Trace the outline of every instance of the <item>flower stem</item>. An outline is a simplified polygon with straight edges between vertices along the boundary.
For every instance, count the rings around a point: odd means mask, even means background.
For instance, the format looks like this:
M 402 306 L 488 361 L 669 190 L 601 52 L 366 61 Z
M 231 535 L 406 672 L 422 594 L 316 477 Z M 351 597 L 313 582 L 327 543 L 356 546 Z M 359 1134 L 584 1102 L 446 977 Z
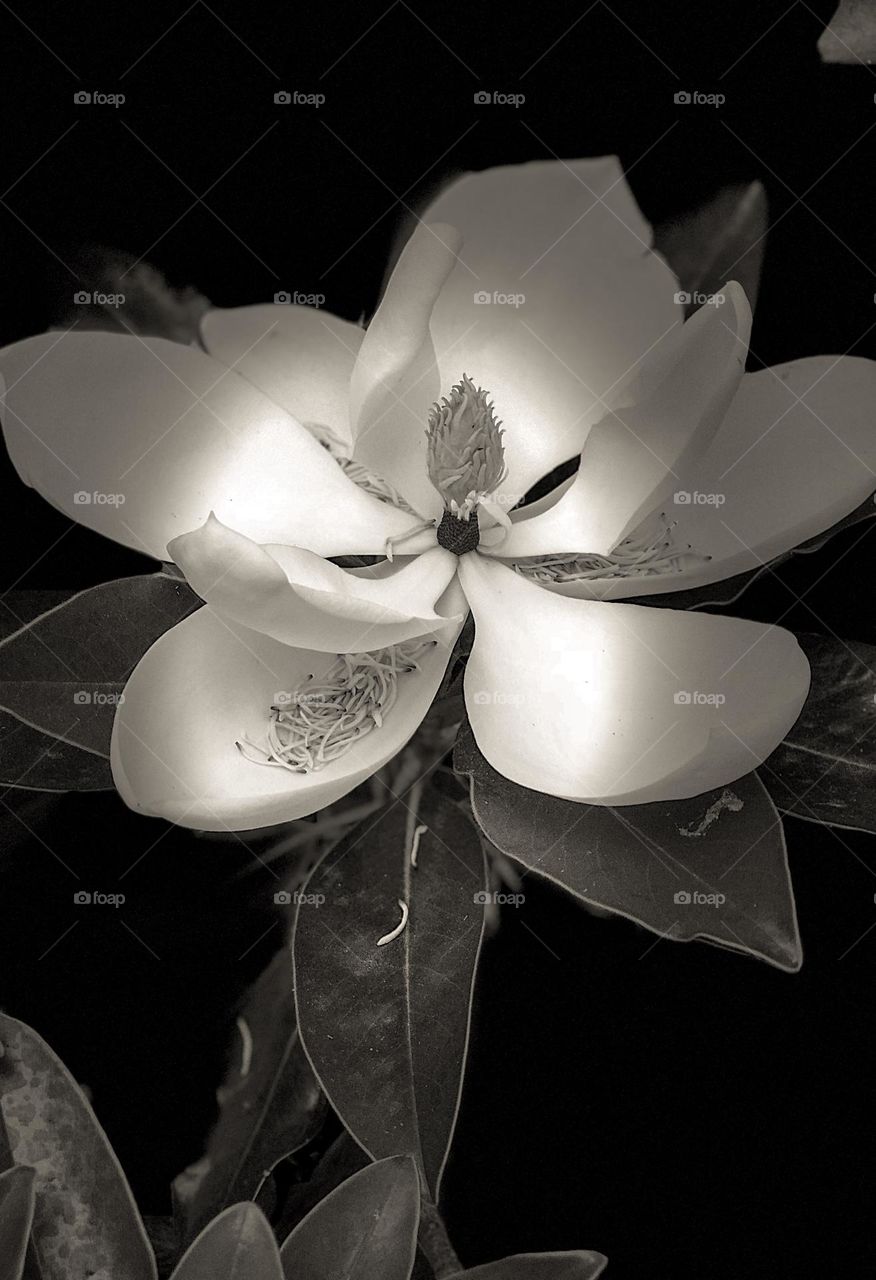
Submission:
M 421 1249 L 428 1261 L 437 1280 L 443 1280 L 462 1272 L 462 1265 L 451 1244 L 444 1223 L 436 1206 L 424 1197 L 421 1203 L 421 1212 L 418 1241 Z

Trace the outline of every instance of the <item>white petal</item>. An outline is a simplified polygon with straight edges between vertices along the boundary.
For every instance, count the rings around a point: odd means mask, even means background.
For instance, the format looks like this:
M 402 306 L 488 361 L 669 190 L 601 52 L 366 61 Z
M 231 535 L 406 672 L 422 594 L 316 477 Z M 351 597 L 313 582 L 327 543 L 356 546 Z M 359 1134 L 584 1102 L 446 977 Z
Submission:
M 362 738 L 347 754 L 313 774 L 298 774 L 246 760 L 234 743 L 245 735 L 257 742 L 263 739 L 269 708 L 283 692 L 290 692 L 310 674 L 319 675 L 331 666 L 334 656 L 290 647 L 222 618 L 206 606 L 163 635 L 145 654 L 131 676 L 114 722 L 111 753 L 114 780 L 126 804 L 141 812 L 203 830 L 246 830 L 279 823 L 315 812 L 342 797 L 391 759 L 417 729 L 439 688 L 455 637 L 455 630 L 442 629 L 435 647 L 421 662 L 422 670 L 400 677 L 398 700 L 380 727 Z M 448 611 L 459 613 L 462 601 L 458 589 L 448 592 Z
M 607 415 L 592 429 L 583 448 L 580 465 L 573 482 L 546 511 L 531 516 L 524 507 L 497 553 L 504 558 L 567 552 L 608 553 L 683 484 L 695 462 L 710 445 L 725 416 L 743 376 L 751 319 L 751 310 L 741 286 L 731 282 L 718 297 L 722 301 L 701 307 L 684 325 L 680 339 L 673 342 L 674 358 L 668 363 L 663 352 L 658 358 L 661 376 L 645 401 Z
M 803 359 L 745 376 L 715 441 L 678 492 L 691 502 L 672 501 L 665 508 L 668 519 L 678 522 L 673 532 L 677 546 L 689 544 L 708 559 L 680 573 L 616 580 L 600 579 L 560 588 L 561 593 L 609 599 L 685 590 L 719 581 L 761 565 L 831 527 L 865 501 L 876 488 L 876 436 L 873 407 L 876 402 L 876 362 L 860 358 L 823 356 Z
M 371 569 L 348 572 L 309 551 L 287 546 L 262 546 L 233 531 L 211 516 L 202 528 L 173 540 L 167 551 L 184 573 L 190 585 L 214 610 L 229 618 L 286 644 L 334 653 L 374 650 L 431 632 L 446 624 L 435 612 L 435 606 L 456 574 L 457 557 L 439 547 L 405 562 L 398 562 L 380 575 Z
M 809 685 L 809 667 L 793 636 L 779 628 L 736 619 L 637 606 L 568 599 L 542 590 L 505 566 L 474 553 L 461 558 L 460 578 L 476 621 L 475 641 L 465 675 L 466 703 L 477 744 L 494 768 L 516 783 L 547 793 L 584 802 L 618 805 L 684 798 L 726 784 L 754 768 L 780 743 L 800 713 Z
M 201 335 L 207 351 L 223 365 L 233 368 L 303 425 L 328 427 L 338 439 L 349 443 L 349 381 L 365 330 L 322 309 L 306 306 L 268 304 L 209 310 L 201 319 Z
M 355 457 L 392 484 L 417 511 L 430 518 L 438 517 L 443 509 L 440 497 L 430 483 L 426 468 L 426 427 L 431 406 L 440 394 L 440 377 L 428 325 L 435 299 L 454 265 L 460 245 L 459 234 L 450 226 L 420 224 L 406 245 L 391 276 L 381 303 L 367 330 L 352 377 L 350 410 L 355 432 Z
M 244 380 L 196 349 L 165 340 L 94 332 L 46 333 L 0 351 L 0 362 L 8 383 L 3 421 L 6 444 L 21 478 L 73 519 L 119 542 L 163 559 L 169 539 L 203 524 L 212 509 L 225 522 L 257 541 L 290 543 L 327 555 L 382 553 L 387 538 L 411 528 L 412 517 L 355 486 L 308 431 Z M 408 554 L 435 544 L 434 534 L 427 532 L 403 547 Z
M 509 475 L 503 493 L 520 496 L 553 467 L 580 452 L 590 427 L 622 400 L 625 383 L 635 376 L 638 363 L 680 323 L 682 313 L 673 296 L 678 284 L 663 260 L 650 250 L 652 232 L 637 207 L 616 157 L 590 160 L 544 161 L 494 168 L 455 180 L 427 210 L 425 218 L 446 221 L 459 228 L 465 242 L 458 262 L 443 289 L 432 316 L 432 334 L 438 356 L 443 392 L 465 372 L 492 394 L 497 414 L 507 428 L 504 442 Z M 520 305 L 493 298 L 524 296 Z M 489 303 L 476 302 L 477 295 L 490 297 Z

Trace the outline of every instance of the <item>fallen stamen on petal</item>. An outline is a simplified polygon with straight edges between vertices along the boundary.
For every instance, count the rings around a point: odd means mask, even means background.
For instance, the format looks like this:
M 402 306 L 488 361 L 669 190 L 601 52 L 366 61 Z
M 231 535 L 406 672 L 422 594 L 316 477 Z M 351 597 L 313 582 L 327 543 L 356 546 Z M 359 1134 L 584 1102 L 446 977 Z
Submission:
M 710 561 L 711 556 L 697 552 L 689 545 L 677 546 L 672 533 L 676 523 L 668 521 L 663 512 L 647 521 L 628 537 L 608 556 L 585 553 L 568 553 L 524 558 L 514 563 L 514 568 L 525 577 L 548 583 L 566 583 L 593 579 L 641 577 L 678 573 Z
M 409 914 L 407 905 L 402 899 L 396 900 L 402 913 L 402 918 L 396 928 L 384 935 L 378 940 L 376 945 L 380 947 L 385 945 L 397 938 L 404 930 L 406 926 Z
M 360 739 L 381 725 L 397 701 L 399 677 L 420 669 L 419 660 L 438 643 L 434 640 L 414 640 L 366 653 L 342 654 L 326 673 L 319 677 L 309 676 L 291 695 L 284 706 L 271 706 L 264 746 L 245 738 L 236 742 L 237 749 L 249 762 L 284 768 L 295 773 L 317 772 L 347 753 Z

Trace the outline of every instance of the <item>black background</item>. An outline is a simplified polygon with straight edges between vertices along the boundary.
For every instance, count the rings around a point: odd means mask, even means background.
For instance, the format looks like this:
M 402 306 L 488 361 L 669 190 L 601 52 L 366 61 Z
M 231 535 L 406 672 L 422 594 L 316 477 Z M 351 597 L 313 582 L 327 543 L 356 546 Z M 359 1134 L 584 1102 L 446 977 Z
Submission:
M 876 356 L 876 76 L 867 66 L 821 67 L 815 45 L 831 4 L 574 6 L 544 2 L 516 12 L 489 5 L 236 6 L 195 4 L 79 7 L 74 13 L 41 3 L 4 11 L 5 83 L 2 340 L 38 333 L 78 285 L 64 264 L 80 242 L 101 242 L 144 255 L 178 284 L 194 283 L 221 306 L 266 300 L 279 288 L 325 294 L 327 308 L 353 320 L 373 309 L 389 249 L 406 212 L 452 173 L 497 163 L 618 152 L 644 211 L 654 222 L 690 207 L 729 181 L 763 180 L 773 216 L 749 367 L 822 352 Z M 796 978 L 698 944 L 676 947 L 621 921 L 593 919 L 552 889 L 529 887 L 525 908 L 508 912 L 481 965 L 468 1085 L 446 1195 L 452 1236 L 468 1264 L 516 1251 L 592 1247 L 609 1254 L 614 1280 L 722 1280 L 872 1274 L 872 1024 L 874 839 L 788 820 L 787 835 L 807 961 Z M 276 883 L 241 843 L 205 841 L 132 816 L 111 795 L 46 802 L 34 795 L 17 817 L 1 811 L 8 850 L 0 864 L 3 1008 L 33 1024 L 93 1090 L 96 1106 L 146 1211 L 166 1212 L 169 1178 L 200 1153 L 232 1023 L 231 1003 L 282 940 L 270 898 Z M 873 533 L 860 527 L 752 589 L 737 613 L 873 642 Z M 147 562 L 69 523 L 19 484 L 3 459 L 4 588 L 79 587 L 149 567 Z M 95 914 L 71 931 L 73 879 L 56 855 L 87 885 L 128 894 L 123 912 Z M 76 89 L 126 93 L 124 108 L 73 105 Z M 326 94 L 322 109 L 273 105 L 280 88 Z M 478 88 L 525 93 L 522 108 L 473 105 Z M 726 94 L 721 108 L 674 104 L 679 88 Z

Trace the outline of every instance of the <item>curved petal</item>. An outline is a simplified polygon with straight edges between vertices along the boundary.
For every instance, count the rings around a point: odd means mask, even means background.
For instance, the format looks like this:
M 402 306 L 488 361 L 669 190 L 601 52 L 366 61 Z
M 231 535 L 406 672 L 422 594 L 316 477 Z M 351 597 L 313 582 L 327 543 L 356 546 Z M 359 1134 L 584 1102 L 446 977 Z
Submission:
M 513 782 L 554 795 L 590 803 L 620 805 L 689 797 L 722 785 L 752 770 L 779 744 L 797 718 L 809 687 L 809 665 L 790 632 L 748 621 L 637 606 L 568 599 L 542 590 L 505 566 L 474 553 L 461 558 L 460 578 L 476 621 L 475 641 L 465 675 L 466 704 L 478 747 L 493 766 Z
M 810 357 L 745 376 L 714 442 L 665 509 L 669 519 L 676 521 L 675 540 L 710 558 L 679 573 L 622 579 L 596 579 L 557 588 L 561 593 L 600 599 L 614 599 L 683 590 L 720 581 L 764 564 L 832 526 L 857 507 L 876 489 L 876 434 L 872 407 L 876 404 L 876 362 L 861 357 Z
M 204 523 L 210 511 L 256 541 L 291 543 L 325 555 L 382 553 L 387 538 L 410 529 L 413 517 L 356 487 L 308 431 L 239 376 L 197 350 L 175 342 L 99 332 L 70 332 L 32 337 L 0 351 L 0 362 L 8 382 L 2 423 L 9 452 L 21 478 L 73 519 L 119 542 L 165 560 L 167 541 Z M 403 548 L 411 554 L 436 543 L 428 530 Z
M 725 417 L 742 378 L 751 324 L 751 311 L 742 288 L 730 282 L 712 304 L 701 307 L 683 327 L 671 362 L 662 351 L 656 359 L 660 366 L 660 379 L 644 402 L 610 413 L 594 426 L 586 440 L 573 484 L 546 511 L 530 516 L 525 507 L 496 553 L 504 558 L 577 551 L 606 555 L 681 486 L 698 458 L 706 451 Z
M 456 556 L 439 547 L 407 562 L 394 564 L 390 573 L 377 577 L 372 570 L 347 571 L 304 549 L 282 546 L 262 546 L 226 527 L 212 515 L 202 528 L 171 541 L 167 552 L 184 573 L 191 587 L 218 613 L 288 645 L 333 653 L 370 651 L 423 635 L 462 618 L 441 619 L 434 608 L 456 574 Z
M 365 330 L 324 310 L 308 306 L 266 304 L 208 310 L 201 319 L 201 336 L 208 353 L 226 367 L 233 368 L 303 425 L 328 427 L 338 439 L 350 444 L 349 407 L 349 383 L 358 352 Z
M 590 427 L 622 400 L 625 384 L 635 376 L 637 364 L 681 322 L 682 310 L 673 300 L 678 284 L 663 259 L 651 251 L 651 229 L 639 211 L 616 157 L 583 160 L 530 162 L 469 174 L 452 183 L 429 207 L 424 217 L 449 222 L 461 231 L 465 247 L 434 308 L 431 325 L 444 390 L 465 372 L 488 391 L 507 430 L 504 441 L 509 476 L 502 492 L 508 500 L 520 496 L 557 464 L 580 453 Z
M 433 304 L 456 261 L 461 241 L 453 226 L 420 224 L 408 241 L 389 280 L 383 298 L 367 330 L 351 379 L 350 413 L 354 428 L 354 456 L 389 482 L 424 516 L 437 519 L 443 509 L 442 500 L 428 478 L 426 463 L 426 429 L 430 408 L 439 396 L 441 383 L 429 326 Z
M 312 673 L 317 676 L 331 666 L 334 656 L 287 646 L 220 616 L 206 606 L 163 635 L 145 654 L 130 678 L 114 722 L 111 750 L 112 773 L 121 796 L 132 809 L 202 830 L 247 830 L 290 820 L 315 812 L 342 797 L 391 759 L 417 729 L 441 683 L 455 637 L 453 629 L 441 629 L 436 647 L 421 661 L 421 670 L 404 676 L 399 683 L 399 698 L 382 725 L 361 739 L 347 754 L 315 773 L 299 774 L 246 760 L 234 744 L 245 735 L 258 742 L 264 735 L 270 705 Z M 458 613 L 464 606 L 458 588 L 450 588 L 446 611 Z

